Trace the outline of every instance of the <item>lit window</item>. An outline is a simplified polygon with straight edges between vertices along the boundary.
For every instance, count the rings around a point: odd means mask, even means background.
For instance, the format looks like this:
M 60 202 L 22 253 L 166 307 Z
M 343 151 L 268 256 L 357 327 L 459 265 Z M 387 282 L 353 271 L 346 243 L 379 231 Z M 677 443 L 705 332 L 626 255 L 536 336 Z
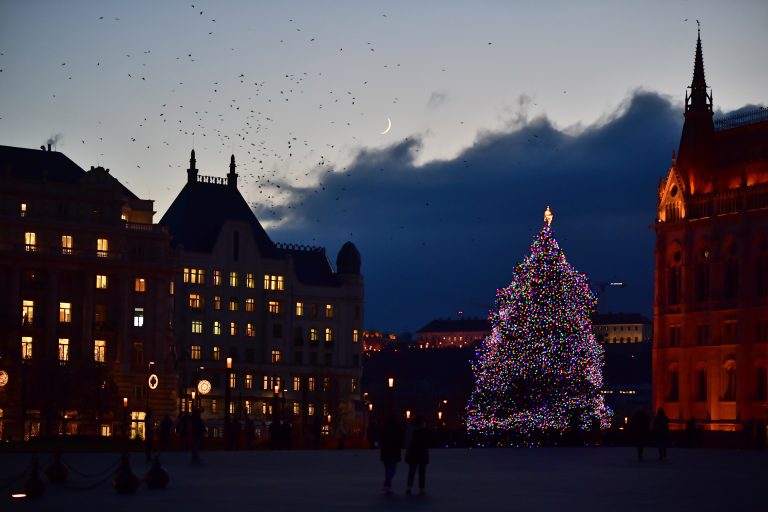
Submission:
M 325 317 L 328 318 L 333 318 L 333 313 L 334 313 L 332 304 L 326 304 L 325 309 Z
M 323 391 L 327 391 L 330 389 L 331 385 L 331 378 L 326 376 L 327 377 L 323 377 Z M 324 415 L 328 413 L 324 412 Z
M 211 399 L 211 413 L 216 414 L 218 411 L 218 403 L 216 399 Z
M 300 317 L 303 316 L 304 312 L 304 306 L 303 302 L 296 302 L 295 312 L 296 316 Z
M 214 309 L 217 310 L 221 310 L 221 297 L 219 296 L 214 296 Z
M 170 281 L 169 284 L 169 295 L 173 296 L 174 294 L 174 290 L 175 290 L 174 286 L 174 282 L 172 281 Z
M 269 313 L 275 314 L 279 314 L 280 312 L 280 302 L 278 301 L 269 301 L 268 304 L 268 309 Z
M 330 343 L 331 342 L 333 341 L 333 330 L 330 328 L 326 328 L 325 331 L 325 341 Z
M 22 217 L 26 217 L 27 213 L 27 204 L 25 203 L 21 203 L 20 206 L 20 216 Z
M 36 233 L 32 232 L 25 232 L 25 248 L 27 252 L 37 252 L 36 239 Z
M 316 389 L 316 377 L 309 377 L 308 379 L 308 383 L 307 387 L 308 391 L 315 391 Z
M 255 288 L 255 278 L 253 273 L 247 273 L 246 276 L 246 287 L 249 288 Z
M 298 416 L 300 413 L 300 402 L 293 402 L 292 407 L 292 411 L 294 416 Z
M 351 378 L 351 392 L 353 392 L 354 393 L 358 391 L 358 379 L 356 378 Z
M 263 388 L 264 390 L 268 390 L 271 389 L 270 382 L 271 384 L 271 379 L 269 376 L 265 375 L 264 374 L 263 381 Z
M 134 310 L 133 323 L 134 327 L 142 327 L 144 323 L 144 307 L 135 307 Z
M 221 333 L 221 325 L 220 321 L 214 321 L 213 324 L 213 334 L 216 335 L 220 335 Z
M 203 302 L 201 294 L 195 293 L 189 293 L 189 307 L 193 309 L 198 309 L 202 308 Z
M 33 325 L 34 321 L 34 301 L 30 300 L 22 300 L 22 326 L 29 326 Z
M 22 358 L 27 360 L 32 358 L 32 345 L 33 341 L 32 337 L 22 337 L 21 340 L 22 341 L 21 350 Z
M 188 268 L 184 268 L 183 273 L 183 282 L 193 284 L 204 284 L 204 279 L 205 273 L 204 269 Z
M 101 289 L 107 289 L 108 285 L 107 275 L 96 275 L 96 288 Z
M 202 321 L 200 320 L 193 320 L 191 325 L 192 333 L 198 334 L 202 334 Z
M 65 362 L 69 361 L 69 339 L 65 338 L 58 338 L 58 360 L 61 362 Z
M 65 302 L 60 302 L 59 309 L 59 323 L 71 323 L 71 303 Z
M 214 285 L 219 286 L 222 284 L 222 274 L 220 270 L 215 270 L 214 269 L 213 274 Z
M 217 346 L 214 346 L 213 349 L 212 355 L 213 360 L 217 361 L 221 360 L 221 348 Z
M 233 271 L 229 273 L 229 286 L 232 287 L 237 287 L 238 285 L 238 273 Z
M 236 388 L 237 384 L 237 380 L 236 373 L 234 372 L 229 372 L 229 387 L 232 388 Z M 234 411 L 229 411 L 232 412 Z
M 310 328 L 310 341 L 318 341 L 319 338 L 318 333 L 318 329 L 316 328 Z
M 235 414 L 235 405 L 236 405 L 234 401 L 229 403 L 229 410 L 230 414 Z
M 293 379 L 293 391 L 300 391 L 301 389 L 301 377 L 299 376 L 294 376 Z
M 108 240 L 104 238 L 98 238 L 97 241 L 97 257 L 107 257 L 109 249 L 108 248 Z
M 274 389 L 274 387 L 281 388 L 281 379 L 279 376 L 275 376 L 274 378 L 273 376 L 273 384 L 272 388 Z
M 246 312 L 253 312 L 255 309 L 255 303 L 253 298 L 247 298 L 245 301 L 245 308 Z
M 71 235 L 61 235 L 61 253 L 67 255 L 72 254 L 73 238 Z
M 94 361 L 101 363 L 104 363 L 106 359 L 106 340 L 94 340 Z
M 284 276 L 276 275 L 264 275 L 264 290 L 284 290 Z
M 245 400 L 245 410 L 246 414 L 251 414 L 252 412 L 252 402 L 249 400 Z
M 137 277 L 136 279 L 135 277 L 135 282 L 134 291 L 137 292 L 145 292 L 146 290 L 146 282 L 145 278 Z
M 229 310 L 232 311 L 238 311 L 239 306 L 238 301 L 236 298 L 232 298 L 229 302 Z
M 245 389 L 252 389 L 253 387 L 253 375 L 249 373 L 248 372 L 245 376 L 244 385 Z
M 355 343 L 358 343 L 359 341 L 359 330 L 357 329 L 353 329 L 352 337 L 352 341 Z
M 313 416 L 315 413 L 315 406 L 313 403 L 309 403 L 307 407 L 307 412 L 308 416 Z
M 230 322 L 230 335 L 232 336 L 236 336 L 237 334 L 237 326 L 236 322 Z
M 246 328 L 246 333 L 248 337 L 254 337 L 255 335 L 255 328 L 254 324 L 250 323 L 247 323 Z
M 279 363 L 281 360 L 281 354 L 280 350 L 272 350 L 271 353 L 271 362 L 274 363 Z
M 198 360 L 201 359 L 201 346 L 199 345 L 192 345 L 190 348 L 190 358 L 194 360 Z

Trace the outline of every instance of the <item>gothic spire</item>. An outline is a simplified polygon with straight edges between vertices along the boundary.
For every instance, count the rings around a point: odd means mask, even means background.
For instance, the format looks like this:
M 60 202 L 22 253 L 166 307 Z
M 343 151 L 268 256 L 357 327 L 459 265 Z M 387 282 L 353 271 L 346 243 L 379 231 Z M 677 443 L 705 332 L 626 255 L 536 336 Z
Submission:
M 230 167 L 229 165 L 230 171 L 227 176 L 228 180 L 228 185 L 235 187 L 237 186 L 237 178 L 238 176 L 235 171 L 236 167 L 234 154 L 232 153 L 230 163 Z
M 188 183 L 194 183 L 197 181 L 198 171 L 196 168 L 196 161 L 194 148 L 191 152 L 190 162 L 190 166 L 187 171 L 188 175 Z
M 698 33 L 695 57 L 694 70 L 692 82 L 690 88 L 690 94 L 686 94 L 686 112 L 712 112 L 712 98 L 711 94 L 707 92 L 707 86 L 705 78 L 702 49 L 700 35 L 700 27 Z

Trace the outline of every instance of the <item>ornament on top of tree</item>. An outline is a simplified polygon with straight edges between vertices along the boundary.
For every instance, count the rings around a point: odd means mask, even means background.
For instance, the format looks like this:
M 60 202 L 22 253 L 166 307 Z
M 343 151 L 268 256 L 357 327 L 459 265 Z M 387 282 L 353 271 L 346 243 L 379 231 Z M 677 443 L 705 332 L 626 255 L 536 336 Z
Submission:
M 467 407 L 467 428 L 482 444 L 513 444 L 534 445 L 558 440 L 566 432 L 576 430 L 605 429 L 609 427 L 611 411 L 604 403 L 602 371 L 604 352 L 594 337 L 590 317 L 596 306 L 596 298 L 591 290 L 586 276 L 577 272 L 567 261 L 551 230 L 553 215 L 548 205 L 544 217 L 544 226 L 532 242 L 530 255 L 514 269 L 512 282 L 505 288 L 498 290 L 494 310 L 490 312 L 492 331 L 478 347 L 472 366 L 476 383 Z

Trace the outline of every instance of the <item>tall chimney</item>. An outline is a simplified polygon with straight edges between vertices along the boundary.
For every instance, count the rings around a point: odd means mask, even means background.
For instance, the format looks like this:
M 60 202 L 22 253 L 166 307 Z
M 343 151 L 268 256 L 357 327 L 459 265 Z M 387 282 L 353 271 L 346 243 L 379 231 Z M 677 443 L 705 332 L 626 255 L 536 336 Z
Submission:
M 51 151 L 51 143 L 48 143 L 47 146 L 48 153 L 49 152 Z

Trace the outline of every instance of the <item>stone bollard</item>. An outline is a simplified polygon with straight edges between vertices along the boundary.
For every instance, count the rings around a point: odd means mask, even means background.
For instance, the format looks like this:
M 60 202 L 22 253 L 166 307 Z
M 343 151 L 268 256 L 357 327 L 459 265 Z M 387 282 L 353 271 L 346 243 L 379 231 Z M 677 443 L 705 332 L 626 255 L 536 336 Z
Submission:
M 44 484 L 39 475 L 39 464 L 37 459 L 35 459 L 32 464 L 30 474 L 27 480 L 24 484 L 24 492 L 28 498 L 36 498 L 41 496 L 44 492 L 45 488 Z
M 133 473 L 131 469 L 127 453 L 123 453 L 120 465 L 116 473 L 113 485 L 116 490 L 119 494 L 131 494 L 135 493 L 139 485 L 139 480 Z
M 57 451 L 54 455 L 54 461 L 46 470 L 46 474 L 49 482 L 56 484 L 64 483 L 67 479 L 69 471 L 61 460 L 61 454 Z
M 152 466 L 145 476 L 145 482 L 150 489 L 164 489 L 167 485 L 169 481 L 169 474 L 161 466 L 159 460 L 159 456 L 155 456 L 154 461 Z

